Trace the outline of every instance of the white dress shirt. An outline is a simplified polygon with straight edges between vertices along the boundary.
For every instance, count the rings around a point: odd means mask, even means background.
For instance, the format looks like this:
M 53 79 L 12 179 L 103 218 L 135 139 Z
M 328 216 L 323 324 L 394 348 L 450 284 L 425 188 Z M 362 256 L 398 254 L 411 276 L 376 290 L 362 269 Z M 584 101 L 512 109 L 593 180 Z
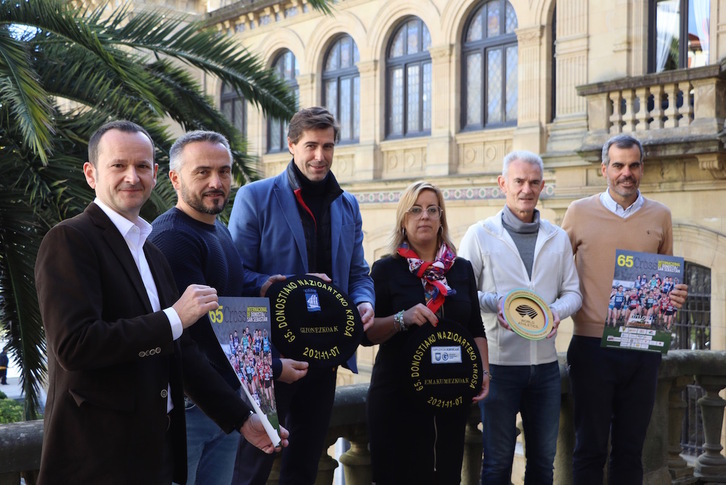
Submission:
M 637 212 L 644 204 L 644 198 L 638 190 L 638 196 L 635 202 L 625 209 L 613 199 L 608 190 L 606 190 L 600 194 L 600 200 L 603 205 L 613 213 L 625 219 Z
M 93 202 L 100 207 L 119 231 L 127 244 L 142 278 L 153 311 L 157 312 L 161 309 L 156 285 L 143 249 L 144 244 L 152 229 L 151 224 L 139 217 L 135 224 L 109 207 L 96 197 Z M 183 329 L 181 321 L 174 308 L 170 307 L 163 310 L 169 320 L 174 341 L 181 336 Z M 167 389 L 167 411 L 170 412 L 173 408 L 170 388 Z

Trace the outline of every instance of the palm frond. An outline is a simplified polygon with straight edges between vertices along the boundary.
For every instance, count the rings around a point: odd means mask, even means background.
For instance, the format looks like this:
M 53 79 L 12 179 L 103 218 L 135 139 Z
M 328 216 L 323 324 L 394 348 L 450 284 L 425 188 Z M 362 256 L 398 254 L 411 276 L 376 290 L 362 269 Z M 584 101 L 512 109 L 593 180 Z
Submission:
M 185 129 L 217 130 L 229 139 L 233 154 L 236 179 L 241 183 L 259 177 L 241 134 L 215 109 L 214 103 L 187 69 L 191 68 L 220 79 L 271 117 L 289 120 L 296 102 L 281 78 L 231 38 L 183 15 L 164 11 L 130 12 L 130 3 L 76 9 L 66 0 L 0 0 L 0 310 L 1 324 L 11 335 L 10 353 L 21 364 L 27 416 L 31 417 L 39 405 L 40 387 L 46 376 L 44 336 L 34 286 L 34 265 L 38 247 L 48 228 L 82 211 L 95 195 L 86 182 L 81 169 L 87 157 L 87 140 L 98 127 L 111 119 L 129 119 L 147 128 L 156 146 L 155 156 L 160 168 L 157 186 L 141 214 L 149 221 L 176 203 L 176 194 L 168 180 L 168 152 L 173 136 L 167 125 L 171 118 Z M 329 13 L 331 2 L 324 0 L 307 0 L 316 10 Z M 230 205 L 221 218 L 227 218 Z
M 41 385 L 46 377 L 45 345 L 42 327 L 32 323 L 40 321 L 37 299 L 33 277 L 33 268 L 38 248 L 38 235 L 43 230 L 36 222 L 34 210 L 24 202 L 22 191 L 0 186 L 0 246 L 0 298 L 1 312 L 4 317 L 2 324 L 11 337 L 9 352 L 21 367 L 21 383 L 25 397 L 25 419 L 35 419 L 40 406 Z
M 282 119 L 289 119 L 294 113 L 295 100 L 285 83 L 274 71 L 265 68 L 264 64 L 259 58 L 242 47 L 231 37 L 207 27 L 200 21 L 190 22 L 186 15 L 156 10 L 138 13 L 126 23 L 120 26 L 116 20 L 107 26 L 114 38 L 123 39 L 123 43 L 128 47 L 144 51 L 148 50 L 174 58 L 211 74 L 228 84 L 246 99 L 261 109 L 266 115 Z
M 12 119 L 20 128 L 27 145 L 43 162 L 47 162 L 50 139 L 53 133 L 51 119 L 52 110 L 45 91 L 39 82 L 38 77 L 32 67 L 30 56 L 26 44 L 15 39 L 10 33 L 8 28 L 5 26 L 0 29 L 0 103 L 10 109 Z
M 334 10 L 331 4 L 331 1 L 327 0 L 308 0 L 308 3 L 316 10 L 324 14 L 329 15 L 334 15 Z

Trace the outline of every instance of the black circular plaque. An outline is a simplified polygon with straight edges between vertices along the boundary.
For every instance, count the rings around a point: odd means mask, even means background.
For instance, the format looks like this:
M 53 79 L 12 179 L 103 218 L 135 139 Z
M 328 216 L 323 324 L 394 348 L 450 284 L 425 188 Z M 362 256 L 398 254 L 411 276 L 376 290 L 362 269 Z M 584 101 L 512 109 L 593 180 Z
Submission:
M 345 363 L 353 354 L 363 338 L 363 326 L 357 307 L 347 295 L 334 285 L 314 276 L 304 275 L 272 284 L 265 295 L 270 299 L 272 341 L 283 356 L 298 360 L 307 361 L 312 365 L 333 366 Z
M 466 328 L 453 322 L 441 319 L 436 327 L 428 324 L 410 330 L 405 350 L 407 385 L 418 403 L 433 412 L 437 413 L 460 409 L 471 404 L 471 399 L 480 392 L 482 384 L 482 360 L 475 342 Z

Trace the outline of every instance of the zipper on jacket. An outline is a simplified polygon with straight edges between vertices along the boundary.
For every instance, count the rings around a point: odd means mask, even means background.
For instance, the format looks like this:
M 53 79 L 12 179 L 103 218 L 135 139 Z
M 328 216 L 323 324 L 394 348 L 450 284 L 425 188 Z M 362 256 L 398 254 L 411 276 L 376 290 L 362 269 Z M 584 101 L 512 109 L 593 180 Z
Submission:
M 433 417 L 434 432 L 433 453 L 433 471 L 436 472 L 437 468 L 437 452 L 436 454 L 438 436 L 437 423 L 436 416 Z

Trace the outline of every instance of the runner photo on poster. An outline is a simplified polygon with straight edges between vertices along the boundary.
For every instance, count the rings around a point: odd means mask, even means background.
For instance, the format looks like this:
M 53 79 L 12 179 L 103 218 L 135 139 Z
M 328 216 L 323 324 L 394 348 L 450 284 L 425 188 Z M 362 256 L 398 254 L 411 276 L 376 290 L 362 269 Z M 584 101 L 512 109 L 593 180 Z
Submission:
M 237 376 L 248 402 L 259 416 L 271 440 L 277 447 L 280 443 L 279 432 L 279 422 L 276 408 L 272 367 L 269 298 L 239 297 L 218 297 L 219 307 L 209 313 L 211 325 L 220 344 Z
M 666 353 L 670 347 L 672 330 L 677 310 L 670 301 L 670 293 L 678 283 L 683 282 L 684 259 L 679 257 L 622 250 L 618 249 L 616 253 L 616 260 L 608 308 L 604 314 L 605 326 L 601 342 L 601 347 L 612 347 Z

